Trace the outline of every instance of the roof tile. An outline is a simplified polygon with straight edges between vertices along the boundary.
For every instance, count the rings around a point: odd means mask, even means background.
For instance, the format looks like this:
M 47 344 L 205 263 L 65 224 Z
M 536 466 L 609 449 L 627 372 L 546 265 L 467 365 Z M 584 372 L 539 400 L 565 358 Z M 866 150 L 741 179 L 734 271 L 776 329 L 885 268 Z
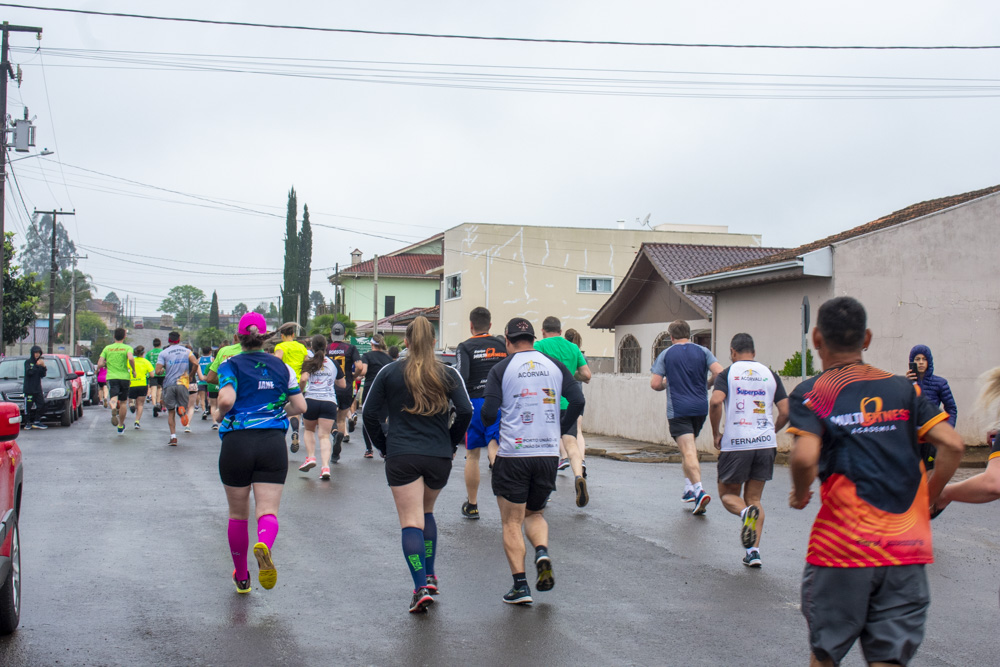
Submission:
M 440 267 L 443 263 L 443 255 L 437 254 L 399 254 L 379 257 L 378 271 L 380 276 L 424 276 L 428 271 Z M 374 260 L 372 259 L 346 268 L 341 271 L 342 274 L 374 274 Z

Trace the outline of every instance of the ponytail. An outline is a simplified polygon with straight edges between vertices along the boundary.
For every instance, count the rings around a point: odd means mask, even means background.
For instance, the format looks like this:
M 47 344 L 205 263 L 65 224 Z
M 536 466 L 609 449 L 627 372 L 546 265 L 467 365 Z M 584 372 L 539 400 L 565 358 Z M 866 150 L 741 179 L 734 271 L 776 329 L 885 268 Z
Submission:
M 304 372 L 312 374 L 322 369 L 325 362 L 325 356 L 327 348 L 327 339 L 323 334 L 314 335 L 310 342 L 310 347 L 314 355 L 304 360 L 301 369 Z
M 430 416 L 448 411 L 448 394 L 449 389 L 444 369 L 434 356 L 434 333 L 430 322 L 423 316 L 418 316 L 406 329 L 407 346 L 408 351 L 406 359 L 402 363 L 405 383 L 414 401 L 413 406 L 404 408 L 406 412 L 421 416 Z

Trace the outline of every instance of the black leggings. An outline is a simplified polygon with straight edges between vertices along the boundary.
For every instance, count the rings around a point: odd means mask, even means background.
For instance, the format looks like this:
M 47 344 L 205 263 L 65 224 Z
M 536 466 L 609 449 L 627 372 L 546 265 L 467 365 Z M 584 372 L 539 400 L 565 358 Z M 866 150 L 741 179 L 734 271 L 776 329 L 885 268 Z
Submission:
M 45 398 L 43 393 L 39 392 L 37 393 L 25 393 L 26 409 L 26 413 L 30 423 L 39 422 L 44 410 Z

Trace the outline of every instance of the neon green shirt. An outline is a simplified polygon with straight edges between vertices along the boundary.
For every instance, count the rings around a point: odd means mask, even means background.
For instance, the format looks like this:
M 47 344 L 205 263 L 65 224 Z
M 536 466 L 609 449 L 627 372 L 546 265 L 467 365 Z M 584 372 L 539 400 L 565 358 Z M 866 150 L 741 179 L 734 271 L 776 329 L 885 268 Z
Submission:
M 537 350 L 559 361 L 565 365 L 572 375 L 579 367 L 586 366 L 587 362 L 579 347 L 562 336 L 551 336 L 546 338 L 536 339 L 534 346 Z M 565 410 L 568 406 L 568 399 L 561 397 L 561 409 Z
M 155 368 L 159 354 L 162 352 L 162 348 L 156 347 L 146 352 L 145 359 L 151 363 L 154 367 L 154 376 L 155 374 Z M 158 375 L 161 377 L 166 373 L 162 373 Z
M 130 367 L 128 363 L 128 355 L 133 352 L 133 348 L 122 342 L 116 342 L 105 347 L 99 358 L 104 358 L 107 369 L 107 380 L 131 380 L 131 375 Z
M 220 365 L 229 358 L 242 352 L 242 346 L 238 343 L 220 348 L 214 360 L 209 368 L 209 372 L 217 372 Z
M 154 374 L 154 366 L 146 359 L 142 357 L 135 357 L 135 373 L 131 375 L 131 387 L 142 387 L 147 386 L 147 377 Z
M 275 351 L 282 350 L 282 355 L 281 359 L 295 371 L 297 381 L 300 379 L 301 367 L 308 353 L 307 348 L 297 341 L 293 341 L 281 342 L 275 346 Z

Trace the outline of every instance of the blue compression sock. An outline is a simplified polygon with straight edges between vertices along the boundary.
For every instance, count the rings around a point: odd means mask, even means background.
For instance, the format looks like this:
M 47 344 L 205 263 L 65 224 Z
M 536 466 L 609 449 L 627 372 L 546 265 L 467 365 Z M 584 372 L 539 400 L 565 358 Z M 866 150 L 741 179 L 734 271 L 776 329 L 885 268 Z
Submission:
M 437 531 L 436 522 L 433 513 L 424 513 L 424 525 L 423 535 L 425 550 L 425 560 L 426 574 L 431 575 L 435 574 L 434 565 L 437 547 Z
M 420 589 L 426 585 L 424 532 L 420 528 L 410 527 L 402 528 L 402 550 L 407 561 L 414 584 L 414 590 Z

